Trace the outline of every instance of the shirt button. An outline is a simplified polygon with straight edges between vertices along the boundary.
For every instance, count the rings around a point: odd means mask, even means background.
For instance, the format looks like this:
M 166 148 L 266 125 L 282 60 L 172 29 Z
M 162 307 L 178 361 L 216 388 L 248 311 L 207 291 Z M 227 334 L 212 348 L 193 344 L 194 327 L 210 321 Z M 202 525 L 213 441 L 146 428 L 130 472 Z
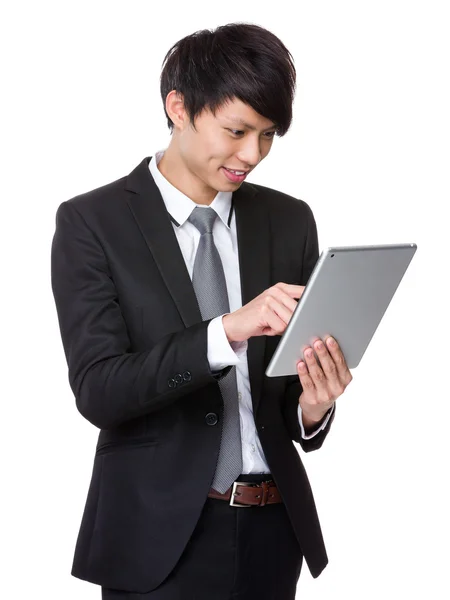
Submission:
M 242 398 L 242 393 L 239 392 L 238 395 L 238 399 L 241 400 Z
M 254 452 L 255 452 L 255 445 L 253 444 L 251 444 L 251 451 Z

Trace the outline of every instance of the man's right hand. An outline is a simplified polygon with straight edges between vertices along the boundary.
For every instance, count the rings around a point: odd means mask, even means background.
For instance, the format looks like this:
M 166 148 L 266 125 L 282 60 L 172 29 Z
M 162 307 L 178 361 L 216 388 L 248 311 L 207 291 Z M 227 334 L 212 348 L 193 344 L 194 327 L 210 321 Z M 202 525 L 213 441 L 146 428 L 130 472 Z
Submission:
M 282 335 L 298 303 L 295 299 L 299 299 L 303 293 L 305 286 L 296 285 L 279 282 L 265 291 L 241 308 L 223 317 L 222 323 L 229 342 L 242 342 L 254 336 L 265 335 L 269 336 Z

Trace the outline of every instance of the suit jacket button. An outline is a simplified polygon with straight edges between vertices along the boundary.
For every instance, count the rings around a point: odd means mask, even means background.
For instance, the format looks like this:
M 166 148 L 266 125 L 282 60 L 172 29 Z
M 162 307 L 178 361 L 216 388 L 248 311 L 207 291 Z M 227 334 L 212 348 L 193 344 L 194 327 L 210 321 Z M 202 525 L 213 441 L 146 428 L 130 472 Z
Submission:
M 209 413 L 205 416 L 205 420 L 208 425 L 212 426 L 216 425 L 218 421 L 218 417 L 216 413 Z
M 174 378 L 175 382 L 178 384 L 183 382 L 183 378 L 181 374 L 177 374 Z
M 177 384 L 175 380 L 174 379 L 170 379 L 169 381 L 168 379 L 168 384 L 169 388 L 173 388 L 176 387 Z
M 190 381 L 192 378 L 191 372 L 187 371 L 183 373 L 183 377 L 184 381 Z

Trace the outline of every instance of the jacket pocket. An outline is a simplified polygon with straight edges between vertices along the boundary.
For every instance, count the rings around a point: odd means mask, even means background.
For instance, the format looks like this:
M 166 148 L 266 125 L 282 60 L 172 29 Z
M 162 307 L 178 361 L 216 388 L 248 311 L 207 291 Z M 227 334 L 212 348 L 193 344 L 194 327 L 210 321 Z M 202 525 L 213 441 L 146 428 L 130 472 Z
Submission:
M 106 442 L 97 447 L 96 452 L 96 456 L 103 455 L 112 452 L 123 450 L 127 450 L 145 447 L 149 447 L 157 445 L 158 441 L 154 439 L 131 439 L 129 440 L 121 440 Z

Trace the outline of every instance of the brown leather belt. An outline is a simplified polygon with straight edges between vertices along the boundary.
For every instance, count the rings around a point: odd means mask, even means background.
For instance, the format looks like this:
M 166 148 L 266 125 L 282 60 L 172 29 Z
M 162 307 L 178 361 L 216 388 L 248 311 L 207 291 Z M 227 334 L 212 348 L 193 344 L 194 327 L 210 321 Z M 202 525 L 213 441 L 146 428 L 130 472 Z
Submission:
M 271 480 L 258 483 L 240 481 L 236 481 L 223 495 L 212 488 L 211 487 L 207 497 L 229 501 L 230 506 L 239 507 L 264 506 L 270 504 L 281 503 L 282 499 L 275 483 Z

